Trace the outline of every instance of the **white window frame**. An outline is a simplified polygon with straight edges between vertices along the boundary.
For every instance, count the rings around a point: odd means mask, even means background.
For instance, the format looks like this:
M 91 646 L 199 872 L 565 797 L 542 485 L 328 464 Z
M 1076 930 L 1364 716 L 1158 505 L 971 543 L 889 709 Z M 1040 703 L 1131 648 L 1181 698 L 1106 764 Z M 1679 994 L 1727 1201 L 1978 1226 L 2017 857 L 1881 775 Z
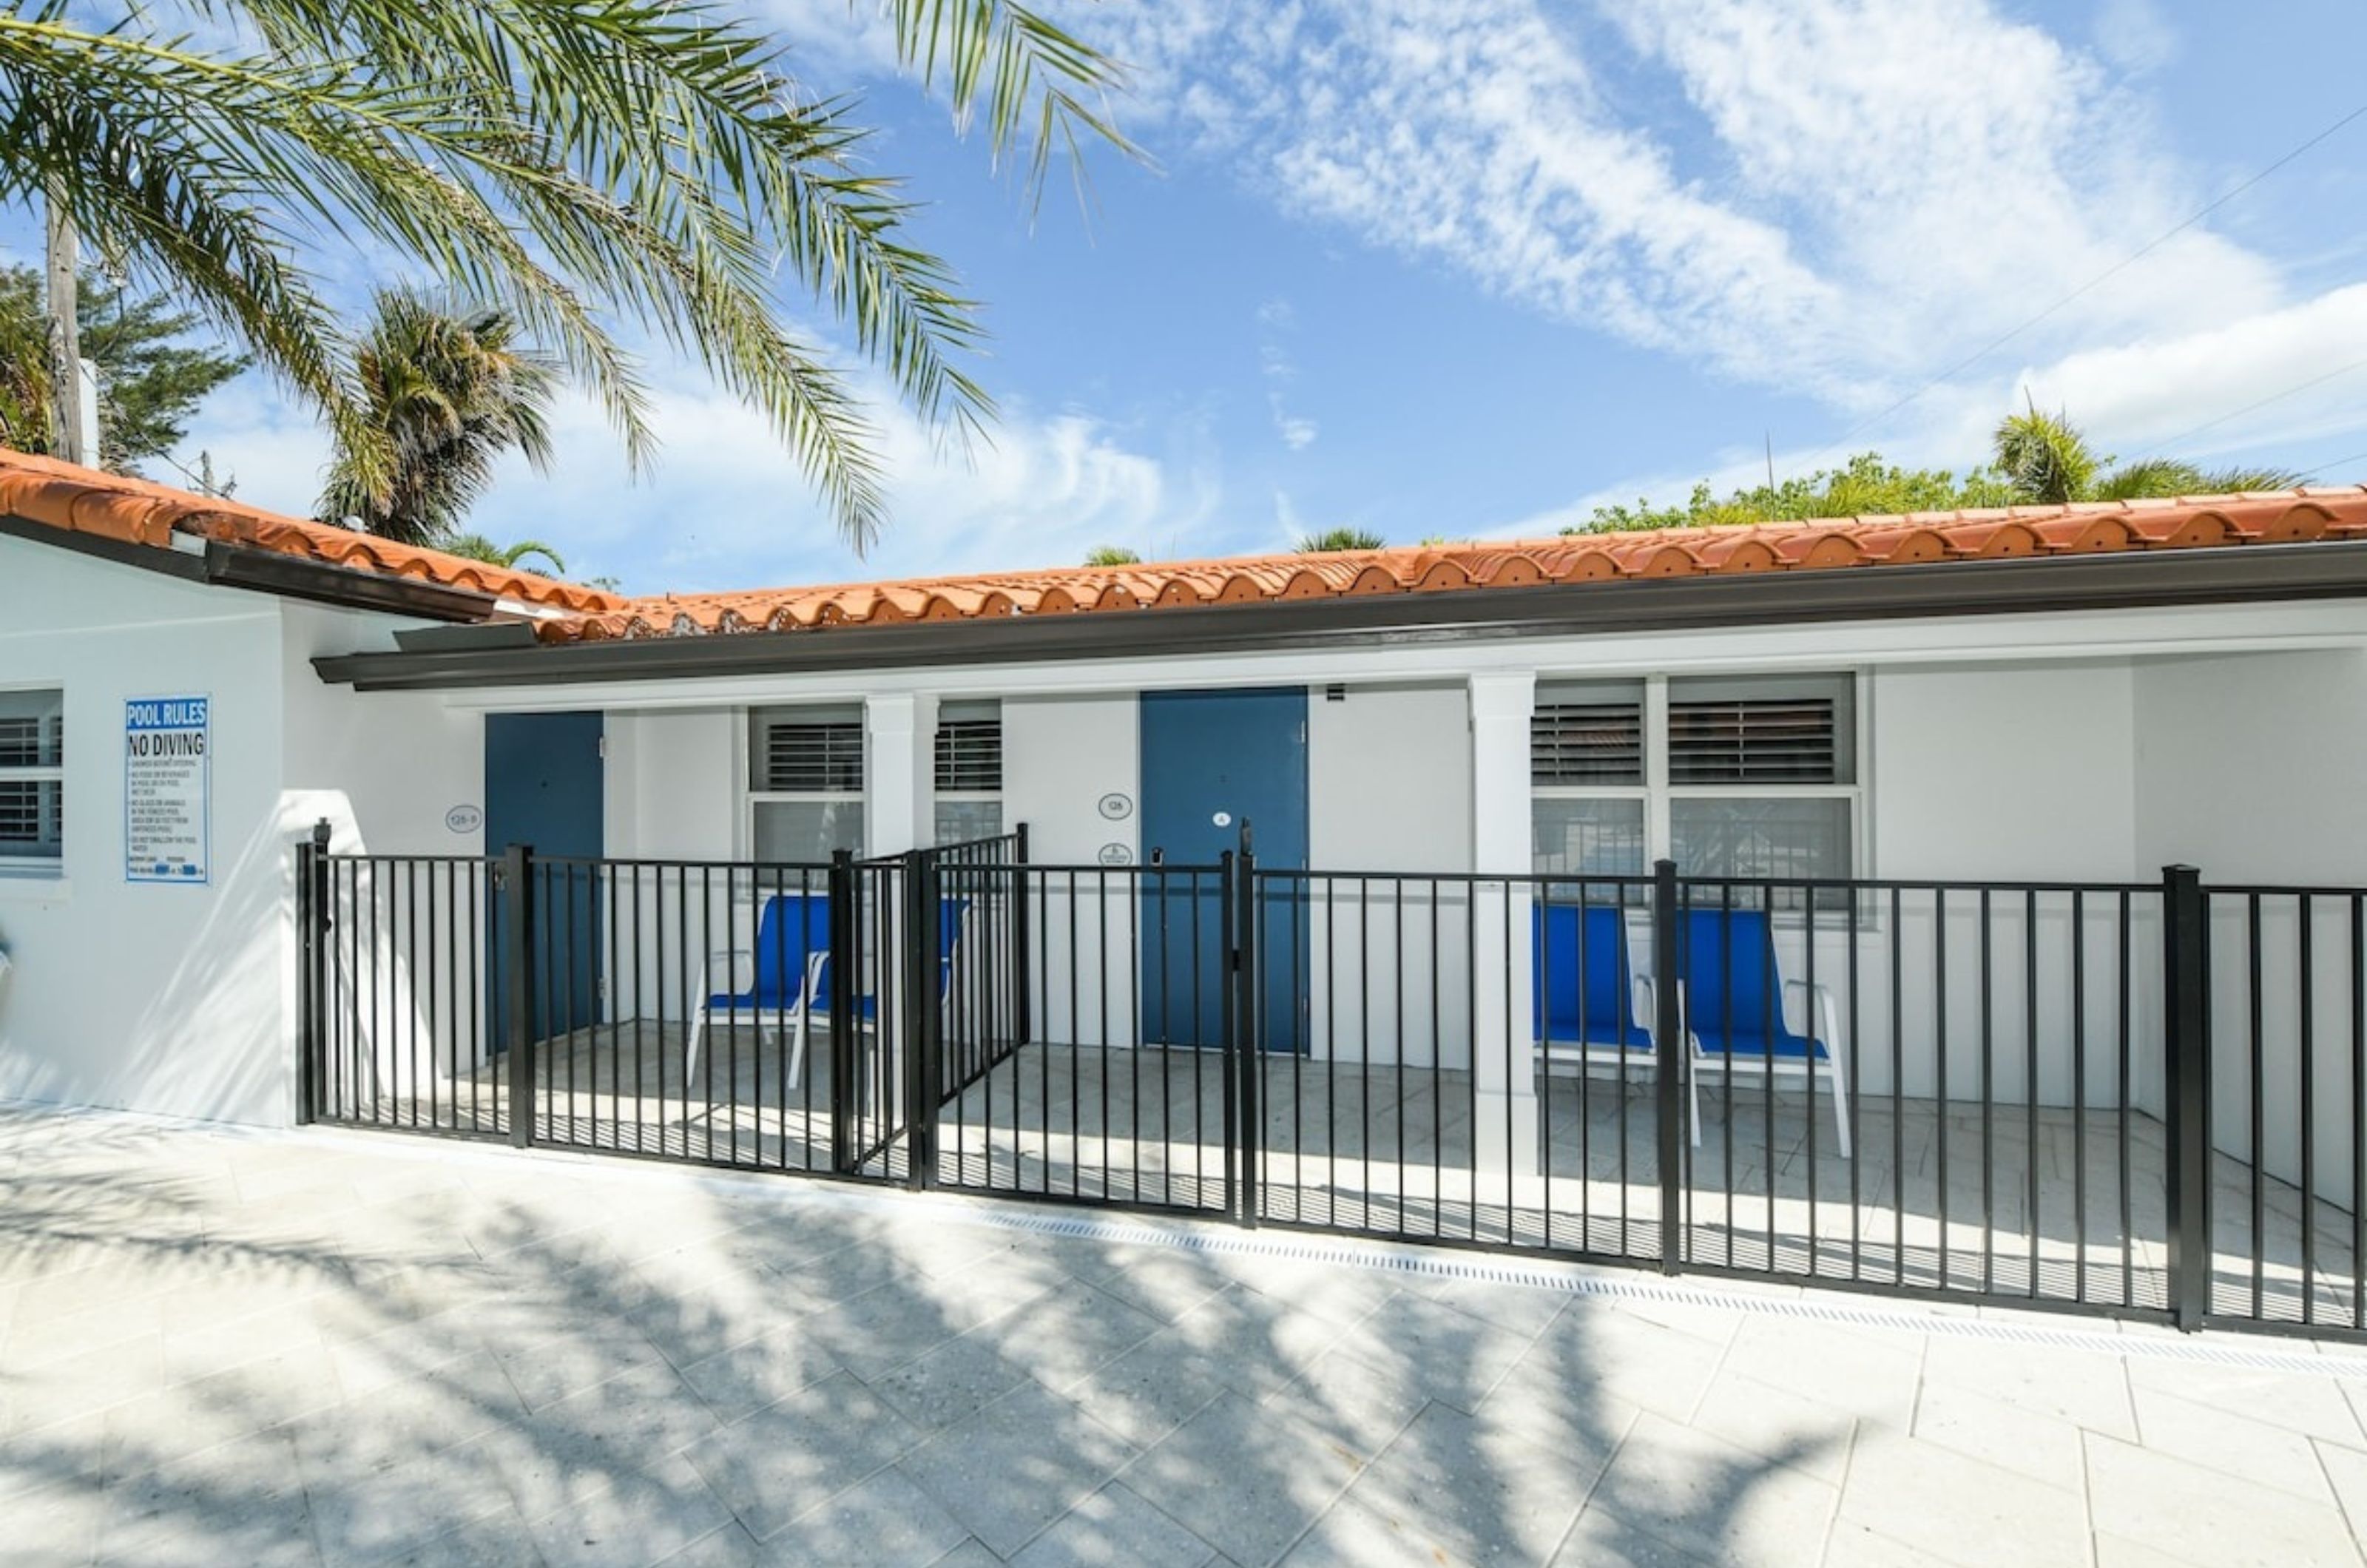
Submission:
M 1656 674 L 1642 677 L 1643 782 L 1640 785 L 1532 784 L 1532 805 L 1542 799 L 1644 801 L 1645 875 L 1653 864 L 1673 854 L 1672 804 L 1677 799 L 1840 799 L 1848 802 L 1851 877 L 1861 881 L 1874 874 L 1869 863 L 1870 683 L 1863 668 L 1827 668 L 1762 672 L 1773 678 L 1847 679 L 1851 689 L 1852 784 L 1840 784 L 1678 785 L 1671 783 L 1670 690 L 1671 680 L 1749 678 L 1760 671 L 1704 671 L 1700 676 Z M 1557 684 L 1633 684 L 1636 678 L 1573 675 L 1540 678 L 1540 692 Z
M 0 856 L 0 879 L 13 879 L 47 885 L 61 882 L 64 875 L 63 826 L 61 821 L 59 852 L 54 856 Z M 57 786 L 62 818 L 65 774 L 64 744 L 61 742 L 59 761 L 54 765 L 24 765 L 0 764 L 0 784 L 53 784 Z M 62 717 L 67 695 L 63 682 L 34 682 L 0 687 L 0 692 L 56 696 Z
M 850 711 L 850 704 L 810 704 L 816 717 L 812 722 L 836 724 L 852 722 L 857 728 L 861 749 L 862 787 L 853 791 L 775 791 L 755 787 L 756 757 L 753 747 L 753 728 L 758 714 L 785 714 L 796 711 L 799 704 L 764 704 L 738 709 L 737 743 L 739 753 L 738 778 L 742 797 L 739 817 L 742 859 L 754 860 L 757 850 L 756 818 L 759 808 L 765 804 L 828 804 L 854 802 L 862 807 L 865 842 L 855 849 L 858 856 L 867 853 L 872 827 L 867 795 L 873 763 L 867 719 L 860 705 L 852 705 L 853 719 L 840 716 Z
M 930 739 L 931 827 L 933 843 L 942 841 L 934 808 L 941 804 L 991 804 L 997 807 L 998 835 L 1008 830 L 1007 815 L 1002 809 L 1004 792 L 1002 788 L 988 791 L 937 789 L 936 784 L 936 750 L 938 736 L 947 722 L 946 709 L 954 709 L 954 722 L 978 722 L 984 715 L 963 711 L 992 706 L 992 719 L 997 728 L 997 761 L 999 773 L 1004 766 L 1002 704 L 999 699 L 969 700 L 941 699 Z

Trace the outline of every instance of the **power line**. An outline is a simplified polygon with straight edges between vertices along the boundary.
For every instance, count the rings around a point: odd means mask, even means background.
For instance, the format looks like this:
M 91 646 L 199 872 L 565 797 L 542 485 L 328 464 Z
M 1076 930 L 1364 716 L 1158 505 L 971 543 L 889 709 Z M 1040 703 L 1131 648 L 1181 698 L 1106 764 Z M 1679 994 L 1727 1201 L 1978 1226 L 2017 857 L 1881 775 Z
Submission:
M 1852 427 L 1817 454 L 1811 462 L 1818 462 L 1869 428 L 1883 422 L 2119 274 L 2358 119 L 2367 116 L 2367 104 L 2361 104 L 2115 265 L 2096 275 L 1958 363 L 1937 375 L 1878 413 Z
M 2164 450 L 2180 446 L 2195 435 L 2270 404 L 2367 367 L 2367 358 L 2362 358 L 2314 377 L 2201 423 L 2157 444 L 2157 447 Z
M 2301 477 L 2304 480 L 2313 479 L 2328 469 L 2341 467 L 2348 464 L 2367 459 L 2367 449 L 2327 461 L 2308 470 L 2304 471 Z

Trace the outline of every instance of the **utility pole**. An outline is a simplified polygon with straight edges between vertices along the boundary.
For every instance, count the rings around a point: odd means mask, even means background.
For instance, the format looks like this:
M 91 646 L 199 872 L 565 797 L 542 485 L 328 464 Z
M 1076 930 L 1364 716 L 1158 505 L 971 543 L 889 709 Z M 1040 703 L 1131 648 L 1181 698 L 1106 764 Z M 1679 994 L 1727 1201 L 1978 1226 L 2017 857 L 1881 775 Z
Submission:
M 77 230 L 54 181 L 48 189 L 46 240 L 45 299 L 47 312 L 51 413 L 54 456 L 69 463 L 88 464 L 94 460 L 92 432 L 85 427 L 83 393 L 84 373 L 79 349 L 77 309 L 79 252 Z

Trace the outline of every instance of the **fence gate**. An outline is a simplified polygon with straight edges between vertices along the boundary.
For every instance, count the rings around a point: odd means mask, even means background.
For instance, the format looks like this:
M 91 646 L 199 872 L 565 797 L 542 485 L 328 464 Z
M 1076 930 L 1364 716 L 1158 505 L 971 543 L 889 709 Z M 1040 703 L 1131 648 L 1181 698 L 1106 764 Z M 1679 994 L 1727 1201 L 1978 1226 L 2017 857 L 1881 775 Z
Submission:
M 942 1032 L 926 1043 L 939 1095 L 931 1151 L 938 1181 L 968 1190 L 1114 1206 L 1231 1213 L 1234 1188 L 1233 983 L 1237 894 L 1232 865 L 1074 866 L 1037 864 L 957 849 L 930 858 L 931 895 L 946 912 L 938 929 L 950 946 L 928 957 L 943 973 Z

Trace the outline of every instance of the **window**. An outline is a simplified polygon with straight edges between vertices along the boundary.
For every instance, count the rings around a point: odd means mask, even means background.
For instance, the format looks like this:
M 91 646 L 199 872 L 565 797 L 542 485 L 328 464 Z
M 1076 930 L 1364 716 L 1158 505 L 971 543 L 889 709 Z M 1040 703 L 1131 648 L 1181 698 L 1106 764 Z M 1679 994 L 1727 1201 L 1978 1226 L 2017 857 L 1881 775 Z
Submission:
M 1002 734 L 999 702 L 945 702 L 939 706 L 934 743 L 934 841 L 941 846 L 998 837 L 1002 831 Z
M 1539 872 L 1637 876 L 1664 854 L 1688 876 L 1844 880 L 1853 874 L 1860 800 L 1854 680 L 1846 675 L 1656 679 L 1635 683 L 1541 684 L 1532 730 L 1535 863 Z
M 1533 843 L 1535 870 L 1557 874 L 1637 876 L 1648 871 L 1646 764 L 1644 743 L 1645 686 L 1640 682 L 1541 686 L 1532 724 Z
M 866 840 L 864 720 L 859 706 L 754 709 L 750 717 L 750 839 L 754 858 L 764 863 L 825 863 L 837 849 L 861 852 Z
M 55 874 L 62 866 L 63 761 L 63 705 L 60 690 L 0 692 L 0 872 Z

